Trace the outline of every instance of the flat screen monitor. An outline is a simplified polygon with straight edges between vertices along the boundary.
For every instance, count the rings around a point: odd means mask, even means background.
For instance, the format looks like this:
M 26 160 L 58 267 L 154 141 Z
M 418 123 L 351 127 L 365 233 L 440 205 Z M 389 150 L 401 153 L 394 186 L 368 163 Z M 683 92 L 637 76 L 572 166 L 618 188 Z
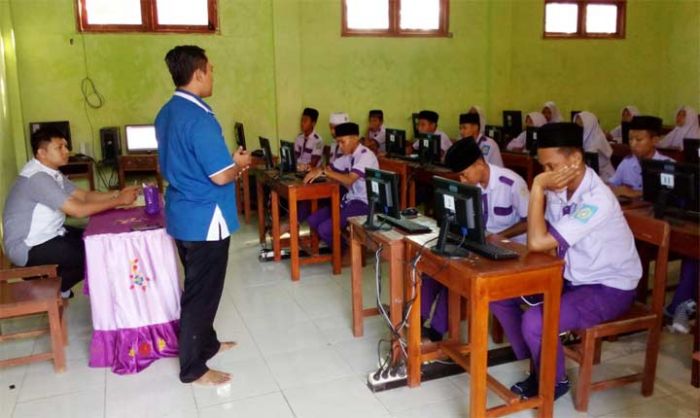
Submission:
M 242 123 L 238 122 L 237 121 L 234 125 L 234 134 L 235 140 L 238 146 L 239 147 L 245 150 L 246 148 L 246 142 L 245 138 L 244 127 Z
M 698 196 L 700 189 L 699 179 L 700 175 L 700 166 L 696 164 L 687 164 L 664 160 L 642 160 L 643 199 L 653 204 L 655 217 L 663 218 L 666 213 L 694 219 L 700 219 L 700 206 Z
M 501 126 L 489 125 L 485 125 L 485 135 L 493 139 L 499 146 L 503 145 L 504 138 L 503 133 L 503 129 Z
M 126 143 L 127 153 L 145 153 L 156 152 L 158 149 L 158 145 L 156 137 L 156 131 L 154 125 L 126 125 L 125 127 Z
M 465 256 L 469 254 L 460 244 L 467 240 L 481 244 L 485 243 L 485 228 L 481 195 L 481 190 L 477 187 L 436 176 L 433 178 L 434 198 L 434 215 L 440 226 L 440 231 L 437 244 L 431 250 L 437 253 L 448 256 Z
M 396 155 L 401 156 L 405 155 L 406 149 L 406 132 L 403 130 L 395 129 L 391 129 L 387 128 L 385 132 L 386 144 L 386 150 L 388 155 Z
M 503 132 L 513 137 L 517 136 L 518 134 L 522 132 L 522 112 L 514 110 L 506 110 L 502 112 L 503 118 Z
M 526 132 L 526 148 L 531 156 L 537 156 L 537 144 L 539 129 L 535 127 L 527 127 Z
M 630 123 L 628 122 L 622 122 L 621 125 L 622 143 L 625 144 L 629 144 L 629 137 Z
M 72 143 L 71 136 L 70 125 L 69 121 L 50 121 L 48 122 L 30 122 L 29 127 L 30 139 L 32 134 L 41 128 L 50 128 L 55 129 L 62 133 L 67 143 L 68 150 L 72 150 Z
M 259 141 L 260 147 L 263 153 L 263 157 L 265 162 L 266 168 L 267 170 L 274 168 L 273 162 L 273 158 L 271 150 L 270 143 L 269 139 L 263 137 L 259 137 Z
M 399 176 L 395 173 L 383 170 L 367 168 L 365 172 L 365 176 L 367 199 L 369 206 L 369 213 L 365 225 L 366 229 L 375 230 L 379 228 L 375 222 L 375 213 L 380 213 L 396 219 L 400 219 L 400 201 L 398 188 Z
M 683 148 L 684 162 L 688 164 L 700 164 L 700 139 L 688 138 L 684 138 L 683 143 Z
M 413 134 L 413 138 L 417 138 L 419 134 L 418 126 L 419 120 L 419 113 L 412 113 L 411 119 L 412 119 Z
M 279 155 L 280 159 L 280 170 L 283 174 L 286 173 L 292 173 L 296 172 L 296 157 L 294 147 L 294 143 L 289 141 L 281 140 L 280 143 L 280 151 Z
M 441 149 L 440 145 L 441 139 L 440 135 L 432 134 L 424 134 L 426 133 L 418 135 L 417 139 L 419 142 L 418 150 L 419 158 L 422 164 L 439 163 L 441 162 Z
M 599 174 L 599 157 L 597 153 L 585 152 L 584 155 L 584 161 L 587 166 L 593 169 L 596 173 L 597 174 Z

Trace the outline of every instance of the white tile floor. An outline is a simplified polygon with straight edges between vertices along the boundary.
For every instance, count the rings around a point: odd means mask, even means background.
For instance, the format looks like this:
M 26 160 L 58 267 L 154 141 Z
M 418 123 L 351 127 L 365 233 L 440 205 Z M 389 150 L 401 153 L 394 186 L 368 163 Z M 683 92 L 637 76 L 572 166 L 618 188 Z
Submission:
M 222 339 L 236 339 L 240 346 L 213 359 L 209 366 L 234 373 L 232 384 L 218 388 L 204 388 L 181 384 L 177 378 L 178 364 L 176 359 L 160 360 L 138 375 L 120 376 L 103 369 L 91 369 L 87 366 L 88 346 L 91 330 L 89 299 L 79 295 L 73 300 L 69 311 L 70 345 L 67 349 L 68 365 L 65 374 L 55 374 L 49 362 L 0 370 L 0 417 L 207 417 L 436 417 L 467 417 L 469 377 L 465 374 L 425 383 L 418 389 L 401 388 L 374 394 L 366 388 L 366 375 L 377 365 L 377 340 L 385 334 L 380 318 L 366 319 L 364 338 L 353 339 L 350 324 L 349 270 L 338 276 L 330 276 L 330 266 L 323 265 L 303 267 L 301 282 L 291 283 L 288 262 L 260 264 L 257 260 L 257 233 L 253 226 L 245 225 L 232 242 L 226 287 L 216 321 L 217 331 Z M 700 391 L 689 385 L 691 338 L 686 336 L 664 333 L 655 390 L 651 398 L 642 398 L 638 384 L 594 394 L 591 398 L 589 416 L 622 417 L 697 417 L 700 401 Z M 638 368 L 642 364 L 643 337 L 635 336 L 604 344 L 604 365 L 595 370 L 597 377 Z M 0 359 L 49 347 L 46 337 L 0 344 Z M 508 384 L 520 379 L 527 364 L 519 362 L 491 368 L 491 372 Z M 573 409 L 571 395 L 567 394 L 555 404 L 555 417 L 584 417 Z M 366 306 L 371 304 L 374 284 L 369 266 L 364 288 Z M 571 363 L 570 377 L 575 377 L 576 367 Z M 530 417 L 534 413 L 527 411 L 515 416 Z M 489 396 L 489 402 L 496 402 L 496 396 Z

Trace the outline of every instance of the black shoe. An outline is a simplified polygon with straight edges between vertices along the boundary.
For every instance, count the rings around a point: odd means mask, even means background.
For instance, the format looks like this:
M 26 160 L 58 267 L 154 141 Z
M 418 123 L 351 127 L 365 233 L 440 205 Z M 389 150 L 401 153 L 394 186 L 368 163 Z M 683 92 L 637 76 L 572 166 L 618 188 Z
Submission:
M 554 399 L 555 401 L 559 398 L 564 395 L 569 391 L 570 387 L 570 383 L 567 377 L 562 381 L 557 383 L 555 387 L 554 395 Z
M 539 383 L 537 377 L 536 373 L 531 373 L 526 379 L 513 385 L 510 389 L 514 393 L 519 395 L 523 398 L 531 398 L 537 396 Z
M 443 335 L 431 327 L 422 327 L 422 336 L 426 337 L 432 342 L 439 342 L 443 340 Z

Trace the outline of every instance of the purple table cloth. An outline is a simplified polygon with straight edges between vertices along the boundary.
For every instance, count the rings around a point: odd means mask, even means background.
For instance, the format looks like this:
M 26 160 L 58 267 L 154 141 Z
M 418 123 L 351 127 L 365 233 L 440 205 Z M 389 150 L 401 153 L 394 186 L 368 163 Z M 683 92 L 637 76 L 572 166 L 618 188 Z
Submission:
M 84 234 L 86 253 L 86 277 L 84 291 L 90 297 L 94 333 L 92 337 L 89 363 L 90 367 L 109 367 L 116 374 L 138 373 L 159 358 L 177 356 L 181 290 L 179 284 L 174 241 L 164 230 L 165 221 L 162 215 L 148 216 L 142 207 L 138 208 L 111 210 L 91 217 Z

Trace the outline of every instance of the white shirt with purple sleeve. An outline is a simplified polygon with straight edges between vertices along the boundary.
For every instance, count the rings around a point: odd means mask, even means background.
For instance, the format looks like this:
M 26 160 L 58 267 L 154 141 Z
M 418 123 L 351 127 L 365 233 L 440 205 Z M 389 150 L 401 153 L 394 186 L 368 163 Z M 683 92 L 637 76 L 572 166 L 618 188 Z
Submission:
M 379 151 L 386 152 L 386 144 L 385 146 L 386 138 L 386 132 L 383 125 L 376 131 L 369 130 L 368 134 L 369 138 L 375 140 L 379 147 Z
M 490 164 L 496 165 L 500 167 L 504 167 L 499 147 L 495 140 L 491 138 L 484 135 L 481 135 L 478 140 L 477 144 L 482 152 L 484 159 Z
M 336 160 L 332 166 L 333 170 L 343 173 L 355 173 L 360 177 L 353 183 L 344 197 L 343 204 L 354 200 L 358 200 L 367 204 L 367 198 L 365 176 L 365 168 L 379 169 L 378 160 L 373 152 L 363 145 L 359 144 L 352 155 L 346 155 Z
M 490 174 L 486 189 L 479 185 L 482 192 L 482 203 L 484 207 L 486 230 L 491 233 L 498 233 L 527 218 L 529 198 L 529 191 L 526 182 L 516 173 L 508 169 L 489 164 Z M 517 242 L 525 244 L 526 233 L 513 238 Z
M 627 186 L 636 191 L 642 191 L 642 168 L 639 158 L 633 155 L 630 155 L 621 161 L 616 170 L 614 175 L 608 180 L 608 183 L 614 186 Z M 673 159 L 656 151 L 651 160 L 675 161 Z
M 623 290 L 635 289 L 642 273 L 642 266 L 636 249 L 633 235 L 625 219 L 619 203 L 611 190 L 591 168 L 587 167 L 583 180 L 569 200 L 565 189 L 559 192 L 549 191 L 545 192 L 547 202 L 545 216 L 549 232 L 558 242 L 557 255 L 565 260 L 564 277 L 575 286 L 597 284 Z
M 310 164 L 313 157 L 322 157 L 324 144 L 322 139 L 314 129 L 308 137 L 301 133 L 296 138 L 294 147 L 297 161 L 297 163 L 306 164 Z

